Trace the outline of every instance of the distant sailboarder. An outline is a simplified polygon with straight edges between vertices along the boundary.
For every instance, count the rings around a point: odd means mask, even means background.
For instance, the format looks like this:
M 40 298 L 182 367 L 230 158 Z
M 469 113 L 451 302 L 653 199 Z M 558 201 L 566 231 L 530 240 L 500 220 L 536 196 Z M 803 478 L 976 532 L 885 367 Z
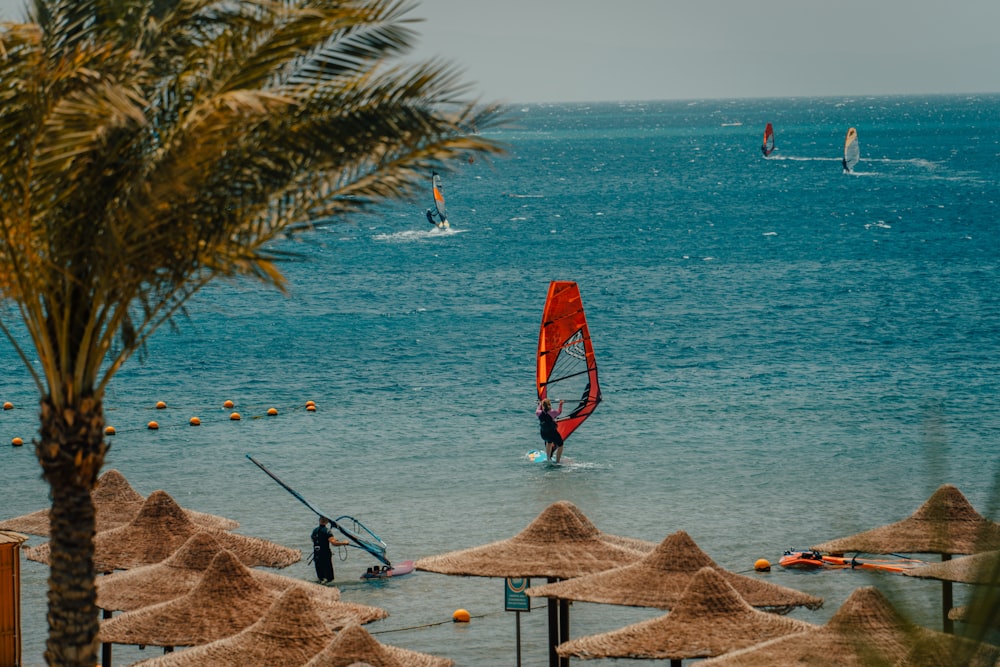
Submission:
M 854 166 L 859 162 L 860 154 L 858 142 L 858 138 L 856 129 L 852 127 L 848 131 L 845 139 L 844 152 L 842 163 L 843 169 L 845 173 L 852 173 Z
M 426 217 L 428 222 L 440 229 L 446 229 L 450 227 L 446 214 L 445 203 L 440 177 L 437 172 L 432 172 L 432 187 L 435 209 L 426 209 Z
M 766 125 L 764 132 L 762 144 L 761 148 L 762 152 L 765 157 L 769 156 L 775 150 L 774 133 L 772 123 L 768 122 Z

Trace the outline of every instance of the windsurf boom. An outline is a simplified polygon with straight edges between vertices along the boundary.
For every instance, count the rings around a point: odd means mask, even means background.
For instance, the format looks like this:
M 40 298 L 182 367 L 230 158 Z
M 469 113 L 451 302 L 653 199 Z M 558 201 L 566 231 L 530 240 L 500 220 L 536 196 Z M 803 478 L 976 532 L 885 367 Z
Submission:
M 774 133 L 772 123 L 768 122 L 766 125 L 764 132 L 762 144 L 761 148 L 762 152 L 765 157 L 769 156 L 775 150 Z
M 578 286 L 574 281 L 551 281 L 543 313 L 538 342 L 536 376 L 537 393 L 540 401 L 557 391 L 559 396 L 568 396 L 567 403 L 579 397 L 575 407 L 561 415 L 556 421 L 560 435 L 565 439 L 591 415 L 601 400 L 596 360 Z
M 860 155 L 857 131 L 853 127 L 848 130 L 845 138 L 844 153 L 842 164 L 845 172 L 850 173 L 859 161 Z

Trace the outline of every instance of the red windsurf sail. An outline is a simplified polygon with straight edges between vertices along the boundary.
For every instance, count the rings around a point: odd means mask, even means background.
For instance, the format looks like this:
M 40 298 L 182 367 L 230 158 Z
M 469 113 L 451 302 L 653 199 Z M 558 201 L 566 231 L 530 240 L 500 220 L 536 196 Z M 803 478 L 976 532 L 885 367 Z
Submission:
M 559 433 L 565 439 L 590 416 L 601 400 L 596 361 L 578 285 L 572 281 L 551 281 L 543 313 L 538 343 L 536 379 L 538 398 L 542 399 L 547 397 L 556 402 L 561 399 L 566 401 L 562 415 L 556 420 Z
M 775 146 L 774 143 L 774 133 L 772 123 L 767 123 L 764 132 L 761 150 L 765 157 L 769 156 L 774 150 Z

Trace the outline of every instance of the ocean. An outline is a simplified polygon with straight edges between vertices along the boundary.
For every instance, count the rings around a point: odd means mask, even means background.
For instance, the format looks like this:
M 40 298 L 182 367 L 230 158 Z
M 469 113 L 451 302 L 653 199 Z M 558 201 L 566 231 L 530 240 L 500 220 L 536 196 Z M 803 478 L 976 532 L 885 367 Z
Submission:
M 240 532 L 308 551 L 315 516 L 245 459 L 251 453 L 326 514 L 355 516 L 387 542 L 392 560 L 416 559 L 512 537 L 555 501 L 570 500 L 603 531 L 658 542 L 681 529 L 723 567 L 824 597 L 823 609 L 792 611 L 792 617 L 823 624 L 855 588 L 875 584 L 918 623 L 940 630 L 940 583 L 861 571 L 793 572 L 776 567 L 781 553 L 907 518 L 944 482 L 956 486 L 981 513 L 997 519 L 998 454 L 1000 450 L 1000 95 L 763 99 L 511 106 L 506 126 L 488 132 L 507 146 L 506 157 L 462 163 L 443 177 L 452 230 L 437 232 L 423 218 L 431 197 L 393 204 L 286 244 L 300 258 L 283 266 L 290 283 L 286 296 L 245 281 L 212 285 L 193 300 L 175 331 L 165 327 L 113 380 L 106 398 L 107 422 L 117 428 L 104 469 L 117 469 L 144 495 L 163 488 L 185 507 L 237 519 Z M 373 559 L 356 550 L 333 563 L 343 599 L 385 608 L 391 617 L 365 627 L 381 642 L 452 658 L 460 665 L 516 665 L 516 614 L 504 611 L 504 581 L 420 572 L 376 584 L 358 580 Z M 564 447 L 568 464 L 554 469 L 526 460 L 526 452 L 541 445 L 535 417 L 534 358 L 543 303 L 551 280 L 578 281 L 595 346 L 604 401 Z M 0 344 L 1 400 L 15 405 L 0 415 L 0 434 L 29 444 L 0 448 L 3 519 L 49 505 L 31 442 L 37 432 L 37 391 L 8 342 Z M 46 567 L 22 562 L 22 622 L 25 665 L 41 665 L 46 633 Z M 571 636 L 604 632 L 664 612 L 575 602 Z M 545 606 L 520 616 L 522 665 L 547 665 Z M 858 132 L 862 158 L 852 175 L 841 172 L 844 135 L 852 125 Z M 115 665 L 158 656 L 160 649 L 114 646 Z M 777 151 L 764 160 L 759 145 L 766 122 L 774 123 Z M 304 560 L 281 573 L 312 581 L 314 569 Z M 769 574 L 751 572 L 760 557 L 775 565 Z M 450 622 L 459 607 L 471 612 L 470 624 Z M 242 420 L 229 420 L 231 399 Z M 956 604 L 969 594 L 957 585 Z

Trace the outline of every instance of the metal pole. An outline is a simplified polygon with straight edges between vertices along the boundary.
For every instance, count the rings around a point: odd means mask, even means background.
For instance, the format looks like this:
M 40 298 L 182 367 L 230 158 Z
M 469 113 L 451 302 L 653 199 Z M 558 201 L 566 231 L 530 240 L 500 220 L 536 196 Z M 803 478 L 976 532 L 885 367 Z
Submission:
M 563 599 L 559 601 L 559 608 L 560 644 L 569 640 L 569 600 Z M 559 667 L 569 667 L 569 657 L 560 657 Z
M 943 623 L 943 632 L 950 634 L 954 634 L 954 626 L 953 622 L 949 617 L 949 613 L 953 605 L 953 590 L 952 581 L 942 580 L 942 601 Z M 941 558 L 942 562 L 951 560 L 951 554 L 942 554 Z
M 112 667 L 112 643 L 102 643 L 102 667 Z M 104 609 L 102 615 L 103 619 L 110 619 L 113 615 L 111 611 Z
M 517 667 L 522 667 L 521 648 L 521 636 L 520 611 L 515 611 L 516 635 L 516 663 Z
M 556 651 L 556 646 L 558 645 L 559 627 L 558 600 L 550 597 L 547 602 L 548 608 L 548 625 L 549 647 L 549 667 L 560 667 L 559 657 Z M 559 580 L 553 577 L 548 577 L 547 582 L 551 584 Z

